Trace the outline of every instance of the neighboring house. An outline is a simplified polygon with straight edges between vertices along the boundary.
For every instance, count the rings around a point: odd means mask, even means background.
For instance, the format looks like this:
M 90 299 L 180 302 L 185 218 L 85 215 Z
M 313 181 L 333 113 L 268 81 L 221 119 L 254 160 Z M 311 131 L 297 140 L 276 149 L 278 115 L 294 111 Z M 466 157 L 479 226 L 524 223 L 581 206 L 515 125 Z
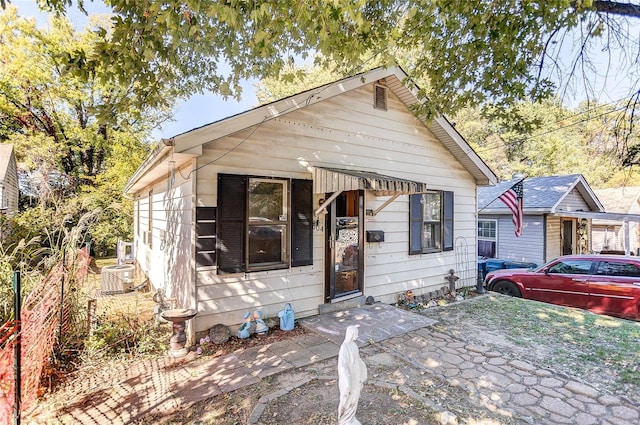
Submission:
M 611 251 L 624 252 L 627 247 L 625 232 L 625 221 L 615 220 L 592 219 L 592 248 L 594 252 Z M 614 213 L 626 215 L 631 214 L 635 215 L 640 214 L 640 187 L 623 187 L 621 188 L 593 189 L 595 193 L 603 205 L 607 213 Z M 627 220 L 628 224 L 629 245 L 628 248 L 630 253 L 638 255 L 640 246 L 640 227 L 637 221 L 631 221 Z
M 586 213 L 593 212 L 602 213 L 604 208 L 582 175 L 572 175 L 526 178 L 524 182 L 524 224 L 521 237 L 515 237 L 511 211 L 498 197 L 511 187 L 518 180 L 505 181 L 491 187 L 479 187 L 478 218 L 478 256 L 535 263 L 540 265 L 561 255 L 591 252 L 589 232 L 591 218 L 586 218 Z
M 197 309 L 189 336 L 218 324 L 239 326 L 245 313 L 260 308 L 266 317 L 275 317 L 285 303 L 291 302 L 297 318 L 317 314 L 321 305 L 360 296 L 372 296 L 378 301 L 394 303 L 398 294 L 410 289 L 417 295 L 446 286 L 445 276 L 451 268 L 461 277 L 458 285 L 475 285 L 477 185 L 495 184 L 496 177 L 443 116 L 426 123 L 409 110 L 418 101 L 401 68 L 380 68 L 265 105 L 176 136 L 159 144 L 128 182 L 124 191 L 135 199 L 135 259 L 155 288 L 164 290 L 180 307 Z
M 0 144 L 0 214 L 12 214 L 18 212 L 19 195 L 19 191 L 16 161 L 12 144 Z

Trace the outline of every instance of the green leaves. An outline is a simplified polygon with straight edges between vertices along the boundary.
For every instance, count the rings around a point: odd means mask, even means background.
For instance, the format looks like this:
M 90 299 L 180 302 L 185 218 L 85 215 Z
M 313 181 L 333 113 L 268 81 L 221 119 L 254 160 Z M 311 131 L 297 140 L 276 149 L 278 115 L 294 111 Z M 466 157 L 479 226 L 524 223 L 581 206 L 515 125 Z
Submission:
M 429 116 L 435 112 L 452 113 L 468 106 L 491 103 L 504 109 L 521 100 L 542 100 L 554 94 L 557 83 L 565 83 L 565 77 L 581 82 L 585 80 L 576 71 L 576 63 L 585 64 L 590 44 L 594 39 L 625 40 L 614 33 L 623 27 L 613 20 L 603 20 L 597 13 L 631 14 L 632 10 L 621 3 L 559 0 L 411 0 L 261 1 L 231 0 L 215 2 L 167 0 L 106 0 L 114 11 L 107 37 L 103 37 L 90 54 L 79 53 L 67 62 L 90 76 L 99 74 L 102 82 L 131 87 L 130 95 L 139 105 L 166 106 L 166 93 L 182 98 L 207 90 L 227 96 L 240 97 L 240 82 L 244 79 L 279 78 L 290 57 L 301 58 L 316 54 L 335 65 L 338 75 L 354 74 L 378 64 L 400 63 L 414 80 L 423 82 L 421 95 L 431 100 L 418 112 Z M 577 56 L 566 70 L 560 62 L 575 38 L 579 47 L 571 53 Z M 44 4 L 63 12 L 71 0 L 43 0 Z M 570 31 L 582 27 L 588 36 L 582 45 L 579 34 Z M 406 52 L 416 52 L 411 61 L 402 61 Z M 95 29 L 101 36 L 105 29 Z

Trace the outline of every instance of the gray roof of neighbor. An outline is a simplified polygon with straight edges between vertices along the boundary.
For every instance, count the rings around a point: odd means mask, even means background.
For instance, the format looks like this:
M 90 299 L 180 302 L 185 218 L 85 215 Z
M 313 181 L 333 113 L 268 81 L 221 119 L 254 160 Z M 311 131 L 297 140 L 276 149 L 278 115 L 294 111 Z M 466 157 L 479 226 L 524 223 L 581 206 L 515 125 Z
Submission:
M 556 213 L 555 208 L 575 187 L 594 211 L 601 211 L 601 205 L 584 178 L 581 174 L 572 174 L 570 175 L 525 178 L 523 185 L 523 203 L 525 212 L 531 211 Z M 509 181 L 501 182 L 494 186 L 478 187 L 478 206 L 479 212 L 509 212 L 507 206 L 497 198 L 520 179 L 516 178 Z

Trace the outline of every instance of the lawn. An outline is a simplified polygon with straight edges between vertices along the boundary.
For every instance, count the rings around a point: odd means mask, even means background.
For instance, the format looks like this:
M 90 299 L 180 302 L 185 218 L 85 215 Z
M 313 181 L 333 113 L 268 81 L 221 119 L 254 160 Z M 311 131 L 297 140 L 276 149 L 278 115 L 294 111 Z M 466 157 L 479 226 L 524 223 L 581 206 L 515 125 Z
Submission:
M 472 302 L 465 302 L 435 309 L 427 309 L 422 313 L 438 320 L 437 328 L 443 332 L 449 333 L 461 338 L 498 347 L 502 350 L 509 349 L 513 356 L 576 378 L 587 376 L 602 389 L 612 392 L 632 396 L 640 402 L 640 323 L 591 313 L 580 309 L 568 308 L 522 299 L 490 294 Z

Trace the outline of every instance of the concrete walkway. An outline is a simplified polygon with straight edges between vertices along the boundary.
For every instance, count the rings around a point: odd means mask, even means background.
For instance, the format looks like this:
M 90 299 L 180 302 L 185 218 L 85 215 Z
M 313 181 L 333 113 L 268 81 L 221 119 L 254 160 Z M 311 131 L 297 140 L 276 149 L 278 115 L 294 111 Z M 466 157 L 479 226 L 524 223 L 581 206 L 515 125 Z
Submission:
M 601 394 L 590 385 L 508 356 L 484 346 L 470 345 L 452 336 L 433 331 L 418 315 L 385 307 L 378 312 L 385 315 L 386 329 L 392 329 L 388 336 L 362 348 L 361 355 L 367 366 L 380 371 L 365 384 L 397 389 L 448 419 L 450 423 L 457 423 L 450 413 L 448 402 L 465 403 L 477 413 L 486 411 L 492 417 L 504 418 L 507 423 L 539 424 L 614 425 L 640 423 L 640 408 L 624 398 Z M 310 318 L 313 331 L 295 339 L 250 348 L 217 358 L 197 358 L 192 354 L 180 361 L 168 358 L 138 363 L 127 369 L 109 376 L 99 376 L 78 385 L 87 386 L 78 393 L 92 393 L 85 398 L 70 401 L 52 416 L 51 412 L 41 412 L 24 419 L 22 423 L 38 423 L 127 424 L 151 414 L 160 416 L 188 408 L 193 403 L 257 383 L 265 377 L 305 368 L 317 362 L 326 361 L 328 370 L 334 369 L 340 343 L 322 330 L 332 333 L 348 324 L 344 314 L 327 314 Z M 429 376 L 438 388 L 447 387 L 448 398 L 438 401 L 425 395 L 408 376 Z M 266 406 L 295 388 L 308 384 L 308 379 L 259 399 L 249 420 L 249 424 L 259 424 L 261 415 Z M 399 326 L 389 321 L 391 316 L 402 322 Z M 407 317 L 412 325 L 405 330 Z

